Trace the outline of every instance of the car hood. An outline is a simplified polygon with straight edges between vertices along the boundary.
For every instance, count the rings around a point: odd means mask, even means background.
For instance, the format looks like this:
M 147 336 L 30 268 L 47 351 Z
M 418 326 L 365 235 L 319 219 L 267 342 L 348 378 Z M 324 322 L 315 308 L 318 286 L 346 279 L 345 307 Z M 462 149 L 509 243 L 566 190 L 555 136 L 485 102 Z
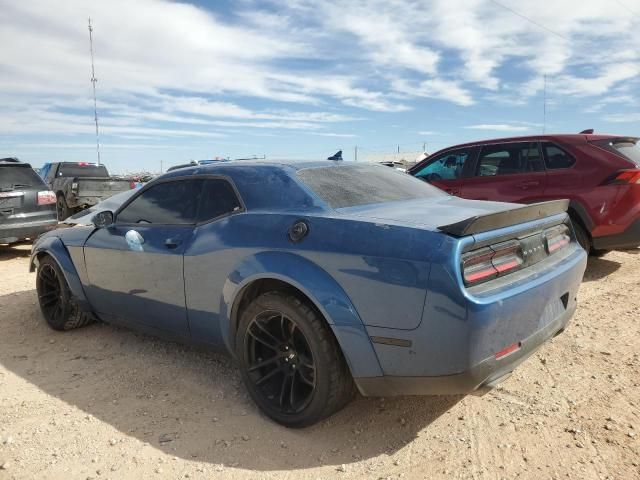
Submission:
M 458 197 L 449 196 L 434 198 L 409 200 L 343 208 L 336 210 L 342 215 L 369 221 L 380 222 L 397 225 L 414 226 L 436 231 L 438 226 L 455 223 L 469 218 L 522 207 L 520 204 L 462 199 Z

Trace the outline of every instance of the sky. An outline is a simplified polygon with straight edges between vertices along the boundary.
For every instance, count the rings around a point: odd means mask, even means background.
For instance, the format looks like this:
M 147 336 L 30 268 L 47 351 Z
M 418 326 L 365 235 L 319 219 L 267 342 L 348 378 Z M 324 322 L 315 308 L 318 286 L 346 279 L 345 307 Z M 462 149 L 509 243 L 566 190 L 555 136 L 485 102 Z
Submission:
M 113 172 L 154 171 L 194 159 L 251 157 L 321 159 L 342 148 L 346 160 L 364 159 L 372 153 L 425 150 L 432 152 L 450 145 L 478 139 L 542 133 L 575 133 L 588 128 L 608 133 L 640 136 L 640 0 L 558 0 L 551 2 L 516 0 L 376 0 L 326 1 L 322 0 L 174 2 L 165 0 L 107 1 L 66 0 L 62 2 L 0 0 L 0 157 L 16 156 L 36 167 L 48 161 L 97 161 L 87 17 L 92 20 L 101 159 Z

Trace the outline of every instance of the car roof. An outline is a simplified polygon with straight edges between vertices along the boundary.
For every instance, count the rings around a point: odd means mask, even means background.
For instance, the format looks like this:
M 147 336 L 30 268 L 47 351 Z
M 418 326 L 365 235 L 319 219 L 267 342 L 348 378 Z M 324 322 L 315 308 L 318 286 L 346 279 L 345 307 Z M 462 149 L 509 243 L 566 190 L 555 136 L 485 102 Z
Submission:
M 0 165 L 4 166 L 8 166 L 31 167 L 30 163 L 23 162 L 18 159 L 14 157 L 8 157 L 6 158 L 1 158 L 0 161 Z
M 538 135 L 534 135 L 510 137 L 506 137 L 480 140 L 452 145 L 438 151 L 431 155 L 430 157 L 437 153 L 456 148 L 490 144 L 523 141 L 540 141 L 547 140 L 552 141 L 554 140 L 562 142 L 574 143 L 588 141 L 604 140 L 612 138 L 624 138 L 623 136 L 611 134 L 540 134 Z
M 213 173 L 220 168 L 240 168 L 260 166 L 264 167 L 283 168 L 289 168 L 294 170 L 298 170 L 306 168 L 327 167 L 331 167 L 356 164 L 356 162 L 346 161 L 314 160 L 298 160 L 294 159 L 278 160 L 265 160 L 259 159 L 255 160 L 227 160 L 205 164 L 194 165 L 181 168 L 177 168 L 167 172 L 163 177 L 182 176 L 186 174 L 202 174 Z M 360 162 L 361 166 L 369 162 Z
M 630 138 L 630 137 L 612 134 L 541 134 L 535 135 L 507 137 L 480 140 L 448 146 L 433 153 L 426 158 L 409 169 L 409 173 L 414 172 L 426 164 L 436 156 L 458 148 L 473 147 L 478 146 L 521 141 L 555 141 L 562 143 L 576 144 L 580 143 L 617 138 Z

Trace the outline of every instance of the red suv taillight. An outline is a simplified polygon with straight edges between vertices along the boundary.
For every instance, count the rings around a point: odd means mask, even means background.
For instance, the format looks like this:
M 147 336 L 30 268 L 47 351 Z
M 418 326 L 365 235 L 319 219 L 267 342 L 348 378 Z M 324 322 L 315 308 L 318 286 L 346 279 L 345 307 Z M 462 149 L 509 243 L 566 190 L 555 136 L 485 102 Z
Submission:
M 603 182 L 604 185 L 613 185 L 636 184 L 640 184 L 640 169 L 632 169 L 630 170 L 623 170 L 618 172 Z
M 40 205 L 44 205 L 55 204 L 57 199 L 56 198 L 56 194 L 52 191 L 39 191 L 37 194 L 37 204 Z
M 510 241 L 490 246 L 470 253 L 463 256 L 462 262 L 463 276 L 465 284 L 470 285 L 481 283 L 497 277 L 517 270 L 521 268 L 524 262 L 524 258 L 521 243 L 517 240 Z

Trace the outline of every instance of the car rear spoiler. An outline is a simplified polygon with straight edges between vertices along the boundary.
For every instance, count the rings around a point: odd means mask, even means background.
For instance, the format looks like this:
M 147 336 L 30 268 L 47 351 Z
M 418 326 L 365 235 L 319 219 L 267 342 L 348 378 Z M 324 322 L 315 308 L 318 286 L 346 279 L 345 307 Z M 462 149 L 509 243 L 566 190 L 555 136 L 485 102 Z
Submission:
M 541 202 L 513 209 L 471 217 L 465 220 L 451 224 L 437 227 L 440 230 L 451 235 L 459 237 L 490 231 L 509 226 L 536 220 L 566 212 L 569 205 L 569 200 L 555 200 L 553 201 Z

